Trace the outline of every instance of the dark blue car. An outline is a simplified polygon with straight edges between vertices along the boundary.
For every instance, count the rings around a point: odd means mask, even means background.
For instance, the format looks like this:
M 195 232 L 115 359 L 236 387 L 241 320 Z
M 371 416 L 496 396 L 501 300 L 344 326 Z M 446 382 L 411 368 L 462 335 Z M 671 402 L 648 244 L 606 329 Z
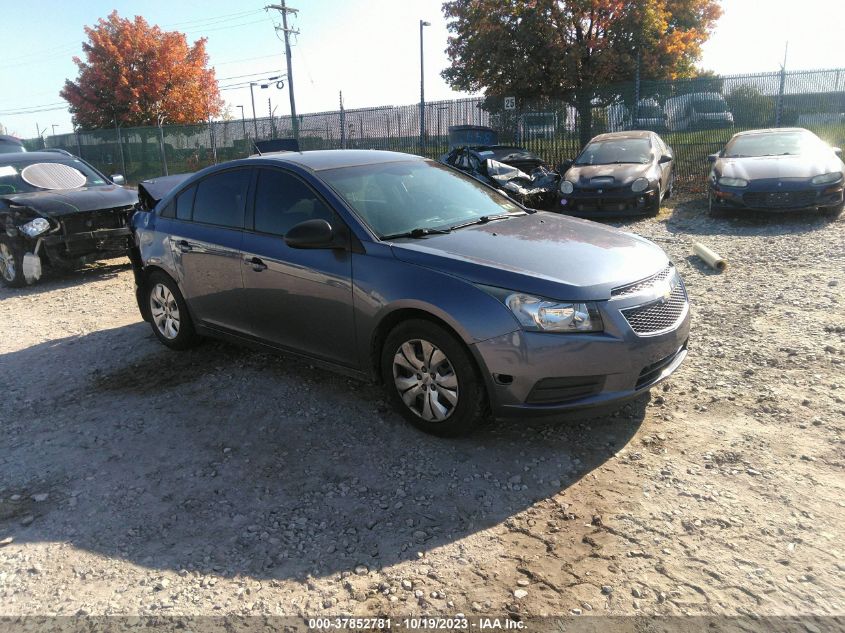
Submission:
M 419 428 L 441 435 L 465 434 L 488 415 L 530 415 L 621 401 L 641 394 L 675 370 L 686 356 L 690 310 L 682 280 L 662 249 L 642 238 L 591 222 L 523 208 L 491 187 L 438 162 L 392 152 L 337 150 L 257 157 L 218 165 L 184 179 L 142 183 L 140 197 L 144 208 L 133 216 L 134 247 L 131 252 L 140 310 L 161 342 L 174 349 L 188 348 L 201 336 L 220 337 L 307 357 L 309 361 L 360 378 L 381 380 L 397 410 Z
M 746 131 L 734 135 L 722 151 L 708 157 L 713 166 L 708 179 L 710 212 L 725 211 L 759 210 L 763 211 L 820 210 L 830 216 L 837 217 L 843 211 L 843 194 L 845 166 L 840 158 L 842 150 L 829 146 L 808 130 L 801 128 L 781 128 Z

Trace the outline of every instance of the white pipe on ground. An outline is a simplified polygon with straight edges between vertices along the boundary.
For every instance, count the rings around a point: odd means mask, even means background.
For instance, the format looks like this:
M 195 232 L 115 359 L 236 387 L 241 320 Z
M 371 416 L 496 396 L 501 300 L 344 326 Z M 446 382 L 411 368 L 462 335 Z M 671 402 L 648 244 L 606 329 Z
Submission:
M 693 252 L 699 257 L 710 267 L 720 272 L 724 271 L 727 267 L 727 261 L 718 254 L 706 246 L 699 242 L 693 242 Z

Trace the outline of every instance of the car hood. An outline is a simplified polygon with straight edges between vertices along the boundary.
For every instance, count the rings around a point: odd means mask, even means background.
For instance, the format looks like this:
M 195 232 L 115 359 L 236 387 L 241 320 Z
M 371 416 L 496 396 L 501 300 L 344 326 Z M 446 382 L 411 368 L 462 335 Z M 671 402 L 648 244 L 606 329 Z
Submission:
M 51 217 L 58 217 L 76 213 L 130 206 L 137 202 L 137 195 L 134 191 L 115 185 L 108 185 L 61 191 L 43 191 L 0 195 L 0 199 L 12 204 L 26 207 L 40 214 Z
M 661 249 L 644 238 L 593 222 L 551 213 L 537 212 L 532 214 L 458 229 L 448 234 L 428 236 L 422 239 L 404 239 L 395 241 L 392 246 L 395 257 L 403 261 L 445 272 L 474 283 L 515 290 L 561 300 L 608 300 L 612 289 L 647 277 L 667 266 L 668 258 Z
M 751 180 L 789 178 L 810 178 L 825 173 L 843 170 L 843 162 L 833 154 L 806 154 L 801 155 L 737 158 L 721 158 L 716 161 L 714 168 L 719 176 Z
M 615 186 L 623 186 L 631 183 L 638 177 L 649 177 L 652 167 L 652 163 L 647 164 L 623 164 L 572 166 L 566 173 L 565 178 L 580 188 L 591 188 Z M 592 179 L 598 179 L 597 183 Z

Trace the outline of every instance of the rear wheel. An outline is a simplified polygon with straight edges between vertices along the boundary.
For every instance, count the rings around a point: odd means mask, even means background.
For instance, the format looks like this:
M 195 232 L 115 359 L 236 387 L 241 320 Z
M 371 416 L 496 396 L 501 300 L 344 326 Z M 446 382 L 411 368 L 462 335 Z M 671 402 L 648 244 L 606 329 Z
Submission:
M 146 285 L 146 297 L 153 331 L 156 336 L 163 344 L 172 349 L 181 350 L 187 349 L 196 345 L 199 339 L 196 333 L 184 299 L 181 294 L 176 283 L 166 274 L 159 272 L 154 272 L 148 279 Z
M 450 333 L 440 326 L 425 320 L 411 320 L 394 328 L 387 337 L 382 350 L 381 363 L 382 378 L 389 398 L 395 409 L 412 424 L 423 431 L 439 436 L 450 437 L 468 434 L 488 417 L 488 405 L 485 387 L 473 360 L 462 344 Z
M 24 250 L 19 241 L 4 235 L 0 239 L 0 278 L 5 285 L 9 287 L 21 287 L 27 284 L 23 274 L 23 260 Z

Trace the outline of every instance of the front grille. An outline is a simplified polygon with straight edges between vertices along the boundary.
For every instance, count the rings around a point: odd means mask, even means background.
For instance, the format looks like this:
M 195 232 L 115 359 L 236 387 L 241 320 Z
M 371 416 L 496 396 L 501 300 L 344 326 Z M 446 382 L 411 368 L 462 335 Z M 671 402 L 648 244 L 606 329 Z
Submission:
M 667 330 L 677 323 L 685 311 L 687 304 L 686 294 L 682 283 L 677 283 L 667 300 L 663 299 L 640 306 L 622 310 L 622 313 L 635 333 L 640 334 L 651 334 Z
M 635 388 L 639 389 L 654 382 L 658 378 L 665 368 L 669 366 L 687 347 L 687 342 L 676 351 L 668 356 L 654 363 L 643 368 L 638 378 Z
M 611 291 L 611 297 L 620 297 L 639 293 L 664 280 L 673 274 L 674 268 L 672 264 L 666 267 L 666 268 L 651 276 L 636 282 L 623 286 L 617 287 Z
M 526 401 L 529 404 L 546 404 L 561 403 L 586 397 L 600 392 L 605 382 L 605 376 L 582 376 L 580 377 L 565 377 L 545 378 L 537 382 L 532 389 Z
M 743 201 L 746 206 L 757 208 L 794 208 L 812 206 L 816 200 L 816 192 L 812 190 L 806 191 L 766 192 L 748 192 L 743 194 Z
M 104 229 L 122 228 L 126 226 L 132 207 L 121 207 L 117 208 L 77 213 L 64 216 L 61 220 L 65 236 Z

